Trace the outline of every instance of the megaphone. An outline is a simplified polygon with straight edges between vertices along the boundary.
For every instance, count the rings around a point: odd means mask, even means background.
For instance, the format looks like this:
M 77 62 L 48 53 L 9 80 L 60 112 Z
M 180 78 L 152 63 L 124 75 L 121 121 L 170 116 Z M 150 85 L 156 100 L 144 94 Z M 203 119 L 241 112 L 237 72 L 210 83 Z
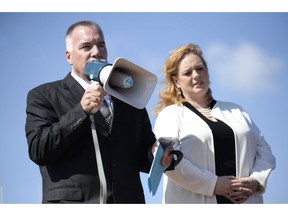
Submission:
M 154 90 L 157 83 L 157 78 L 155 75 L 139 66 L 125 59 L 120 57 L 115 60 L 113 64 L 109 63 L 105 60 L 94 60 L 90 62 L 86 65 L 85 72 L 86 76 L 88 80 L 95 81 L 102 85 L 104 90 L 109 94 L 130 105 L 139 109 L 144 108 L 147 104 Z

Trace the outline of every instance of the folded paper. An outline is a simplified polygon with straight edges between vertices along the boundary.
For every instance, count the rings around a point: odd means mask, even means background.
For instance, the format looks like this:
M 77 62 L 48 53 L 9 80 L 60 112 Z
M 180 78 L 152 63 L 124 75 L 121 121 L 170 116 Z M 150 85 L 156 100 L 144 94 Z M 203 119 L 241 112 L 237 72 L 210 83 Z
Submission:
M 160 183 L 162 176 L 163 173 L 168 166 L 163 166 L 161 161 L 164 153 L 164 150 L 162 146 L 163 145 L 159 145 L 155 156 L 149 173 L 148 178 L 148 182 L 149 192 L 152 193 L 153 197 L 155 195 Z

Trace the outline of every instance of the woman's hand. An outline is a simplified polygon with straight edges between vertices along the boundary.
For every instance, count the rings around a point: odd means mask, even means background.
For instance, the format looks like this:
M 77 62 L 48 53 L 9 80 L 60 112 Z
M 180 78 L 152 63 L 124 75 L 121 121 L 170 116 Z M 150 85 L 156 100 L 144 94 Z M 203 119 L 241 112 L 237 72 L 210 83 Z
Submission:
M 166 147 L 162 158 L 162 162 L 161 160 L 163 166 L 169 166 L 171 163 L 173 159 L 173 154 L 171 154 L 169 153 L 173 150 L 173 146 L 171 143 L 170 145 Z
M 225 196 L 226 198 L 230 200 L 234 203 L 241 203 L 245 202 L 248 198 L 256 192 L 257 188 L 258 182 L 256 179 L 248 177 L 242 178 L 237 178 L 233 176 L 219 176 L 217 180 L 214 192 L 217 195 Z
M 238 178 L 232 181 L 232 186 L 231 184 L 232 190 L 232 192 L 230 192 L 229 196 L 238 203 L 242 203 L 244 202 L 252 195 L 256 192 L 258 186 L 258 182 L 256 179 L 249 177 L 246 177 L 242 178 Z
M 173 139 L 169 138 L 166 138 L 162 137 L 158 139 L 160 145 L 163 147 L 164 151 L 164 152 L 161 162 L 163 166 L 170 166 L 171 163 L 173 159 L 173 154 L 169 153 L 173 150 L 174 150 L 173 146 L 175 143 Z

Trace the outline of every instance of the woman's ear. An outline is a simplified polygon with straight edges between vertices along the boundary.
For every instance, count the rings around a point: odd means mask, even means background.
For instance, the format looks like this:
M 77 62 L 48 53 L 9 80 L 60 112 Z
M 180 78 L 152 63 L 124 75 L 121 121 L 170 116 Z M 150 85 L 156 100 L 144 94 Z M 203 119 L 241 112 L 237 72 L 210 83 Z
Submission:
M 174 75 L 172 78 L 174 85 L 178 88 L 180 88 L 180 84 L 179 86 L 178 81 Z

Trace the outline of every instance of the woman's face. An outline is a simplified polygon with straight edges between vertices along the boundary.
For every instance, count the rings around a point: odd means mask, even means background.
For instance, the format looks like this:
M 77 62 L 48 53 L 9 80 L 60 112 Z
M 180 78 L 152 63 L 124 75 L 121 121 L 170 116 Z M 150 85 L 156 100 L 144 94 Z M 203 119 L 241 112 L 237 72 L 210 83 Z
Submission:
M 199 56 L 192 54 L 194 53 L 188 53 L 182 60 L 179 65 L 178 69 L 178 73 L 174 80 L 175 84 L 178 88 L 181 88 L 182 92 L 186 99 L 195 99 L 203 97 L 205 97 L 209 88 L 209 77 L 208 70 Z

